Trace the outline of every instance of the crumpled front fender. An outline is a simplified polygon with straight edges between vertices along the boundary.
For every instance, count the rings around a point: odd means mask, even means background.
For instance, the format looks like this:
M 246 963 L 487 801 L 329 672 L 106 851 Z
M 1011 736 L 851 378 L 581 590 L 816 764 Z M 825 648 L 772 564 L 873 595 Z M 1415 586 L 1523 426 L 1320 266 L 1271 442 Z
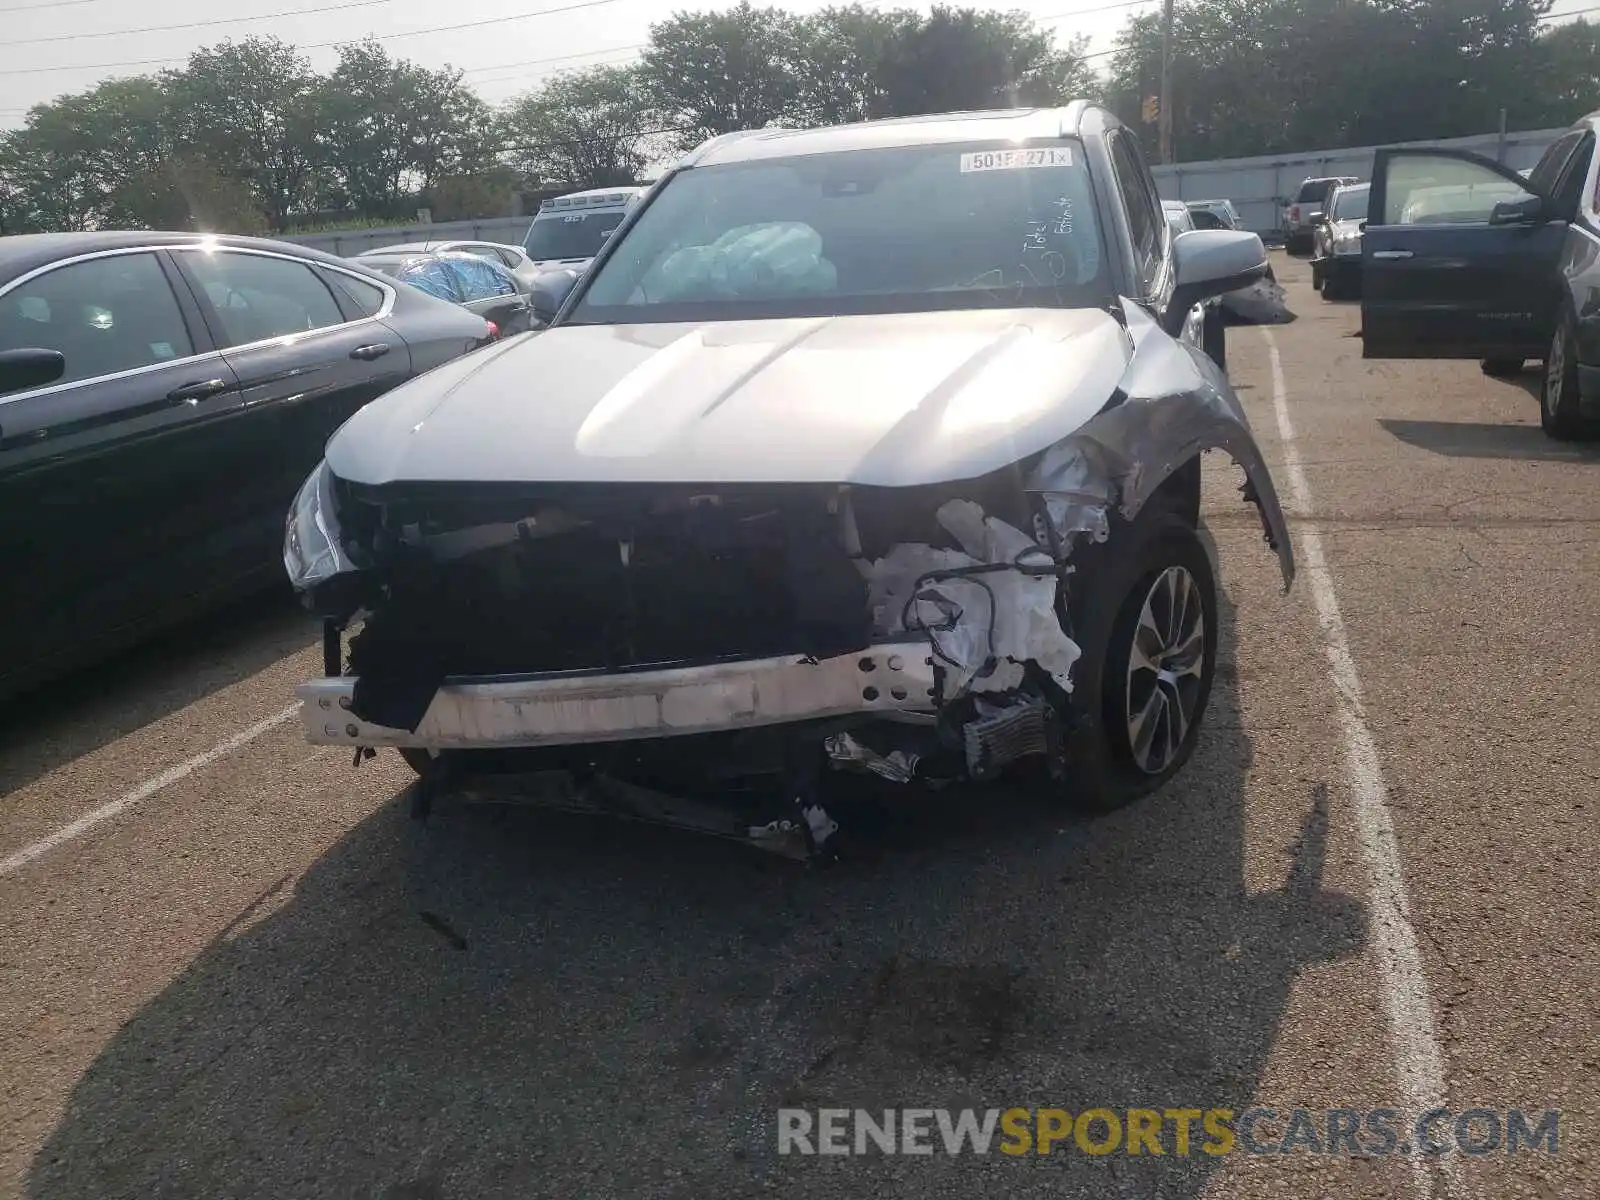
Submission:
M 1243 470 L 1247 481 L 1245 495 L 1258 506 L 1266 542 L 1277 553 L 1286 593 L 1295 577 L 1293 545 L 1276 490 L 1243 410 L 1223 373 L 1202 352 L 1164 336 L 1140 307 L 1128 303 L 1128 325 L 1135 348 L 1116 400 L 1069 437 L 1046 451 L 1026 483 L 1028 491 L 1072 499 L 1074 508 L 1116 502 L 1123 517 L 1132 520 L 1167 478 L 1198 455 L 1210 449 L 1224 449 Z

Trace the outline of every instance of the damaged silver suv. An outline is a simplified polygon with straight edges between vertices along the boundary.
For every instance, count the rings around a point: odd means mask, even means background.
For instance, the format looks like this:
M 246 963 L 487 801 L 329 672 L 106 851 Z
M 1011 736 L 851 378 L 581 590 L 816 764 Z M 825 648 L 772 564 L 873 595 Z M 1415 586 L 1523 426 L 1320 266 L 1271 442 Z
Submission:
M 1219 446 L 1239 464 L 1288 587 L 1294 560 L 1274 487 L 1226 376 L 1198 347 L 1200 302 L 1260 278 L 1267 260 L 1255 234 L 1224 230 L 1171 234 L 1134 136 L 1102 109 L 1080 102 L 1063 109 L 959 114 L 804 131 L 769 129 L 711 139 L 652 187 L 584 276 L 545 286 L 551 326 L 440 368 L 368 405 L 338 431 L 290 511 L 284 556 L 293 584 L 325 622 L 325 676 L 299 688 L 309 740 L 356 749 L 395 746 L 423 777 L 415 795 L 499 793 L 702 828 L 806 855 L 825 850 L 838 825 L 826 807 L 841 770 L 908 785 L 986 779 L 1016 767 L 1089 809 L 1113 807 L 1153 790 L 1181 768 L 1195 743 L 1218 656 L 1216 580 L 1199 534 L 1199 455 Z

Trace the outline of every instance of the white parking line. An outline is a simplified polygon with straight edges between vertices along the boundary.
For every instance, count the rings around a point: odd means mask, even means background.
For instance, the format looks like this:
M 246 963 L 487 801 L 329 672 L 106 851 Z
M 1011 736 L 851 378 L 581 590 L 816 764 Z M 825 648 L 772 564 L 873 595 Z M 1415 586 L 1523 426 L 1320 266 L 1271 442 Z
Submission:
M 23 848 L 0 862 L 0 876 L 8 875 L 56 848 L 80 836 L 200 769 L 224 757 L 294 717 L 300 709 L 299 702 L 235 734 L 208 750 L 182 762 L 143 782 L 116 800 L 91 811 L 43 839 Z
M 1309 519 L 1312 513 L 1310 491 L 1296 443 L 1280 355 L 1271 329 L 1263 328 L 1270 358 L 1274 406 L 1282 442 L 1283 463 L 1298 527 L 1296 537 L 1321 631 L 1336 700 L 1346 769 L 1352 793 L 1357 836 L 1369 874 L 1368 931 L 1378 962 L 1400 1084 L 1407 1093 L 1413 1117 L 1445 1105 L 1444 1059 L 1437 1034 L 1425 971 L 1409 909 L 1401 855 L 1389 807 L 1389 794 L 1374 736 L 1366 720 L 1362 690 L 1319 534 Z M 1412 1157 L 1414 1186 L 1421 1200 L 1437 1200 L 1429 1158 Z M 1436 1158 L 1444 1196 L 1461 1195 L 1455 1159 Z

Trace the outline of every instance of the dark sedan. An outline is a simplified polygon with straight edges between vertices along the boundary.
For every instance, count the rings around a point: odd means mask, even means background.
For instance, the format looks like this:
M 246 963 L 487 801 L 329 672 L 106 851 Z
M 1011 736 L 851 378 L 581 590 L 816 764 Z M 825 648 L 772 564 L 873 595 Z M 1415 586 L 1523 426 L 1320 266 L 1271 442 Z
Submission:
M 0 238 L 0 563 L 0 627 L 8 631 L 0 658 L 0 695 L 9 693 L 86 662 L 212 604 L 281 579 L 283 512 L 334 430 L 361 406 L 394 386 L 489 341 L 487 323 L 468 312 L 317 251 L 265 240 L 144 232 L 30 235 Z
M 395 252 L 371 251 L 358 257 L 360 264 L 404 282 L 430 295 L 462 306 L 491 323 L 495 337 L 523 332 L 534 326 L 533 314 L 528 296 L 509 269 L 477 254 L 458 251 L 401 251 Z

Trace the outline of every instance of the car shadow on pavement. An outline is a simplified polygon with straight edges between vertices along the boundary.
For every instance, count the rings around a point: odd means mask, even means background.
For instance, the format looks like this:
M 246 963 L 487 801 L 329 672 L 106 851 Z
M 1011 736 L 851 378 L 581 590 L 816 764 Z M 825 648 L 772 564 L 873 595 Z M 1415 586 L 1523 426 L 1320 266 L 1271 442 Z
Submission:
M 1441 455 L 1459 458 L 1491 458 L 1536 461 L 1600 462 L 1600 444 L 1556 441 L 1548 436 L 1536 425 L 1389 419 L 1380 417 L 1379 423 L 1388 433 L 1405 443 Z
M 228 606 L 97 664 L 0 703 L 0 796 L 20 788 L 56 768 L 238 682 L 317 641 L 320 631 L 312 618 L 297 605 L 286 586 Z
M 44 1200 L 111 1200 L 115 1197 L 381 1197 L 387 1200 L 488 1200 L 495 1197 L 632 1197 L 685 1200 L 755 1196 L 1198 1196 L 1218 1160 L 1204 1154 L 1161 1158 L 978 1155 L 805 1157 L 776 1154 L 777 1107 L 1248 1107 L 1276 1038 L 1291 985 L 1303 967 L 1355 952 L 1364 936 L 1361 904 L 1324 888 L 1327 790 L 1312 793 L 1283 887 L 1251 891 L 1244 879 L 1244 797 L 1253 751 L 1241 721 L 1230 606 L 1224 597 L 1224 654 L 1201 747 L 1179 782 L 1128 811 L 1089 822 L 1046 804 L 955 796 L 885 826 L 871 856 L 815 872 L 729 844 L 521 808 L 442 807 L 427 828 L 409 822 L 403 795 L 347 834 L 286 895 L 264 896 L 118 1032 L 73 1090 L 63 1118 L 33 1162 L 27 1195 Z

